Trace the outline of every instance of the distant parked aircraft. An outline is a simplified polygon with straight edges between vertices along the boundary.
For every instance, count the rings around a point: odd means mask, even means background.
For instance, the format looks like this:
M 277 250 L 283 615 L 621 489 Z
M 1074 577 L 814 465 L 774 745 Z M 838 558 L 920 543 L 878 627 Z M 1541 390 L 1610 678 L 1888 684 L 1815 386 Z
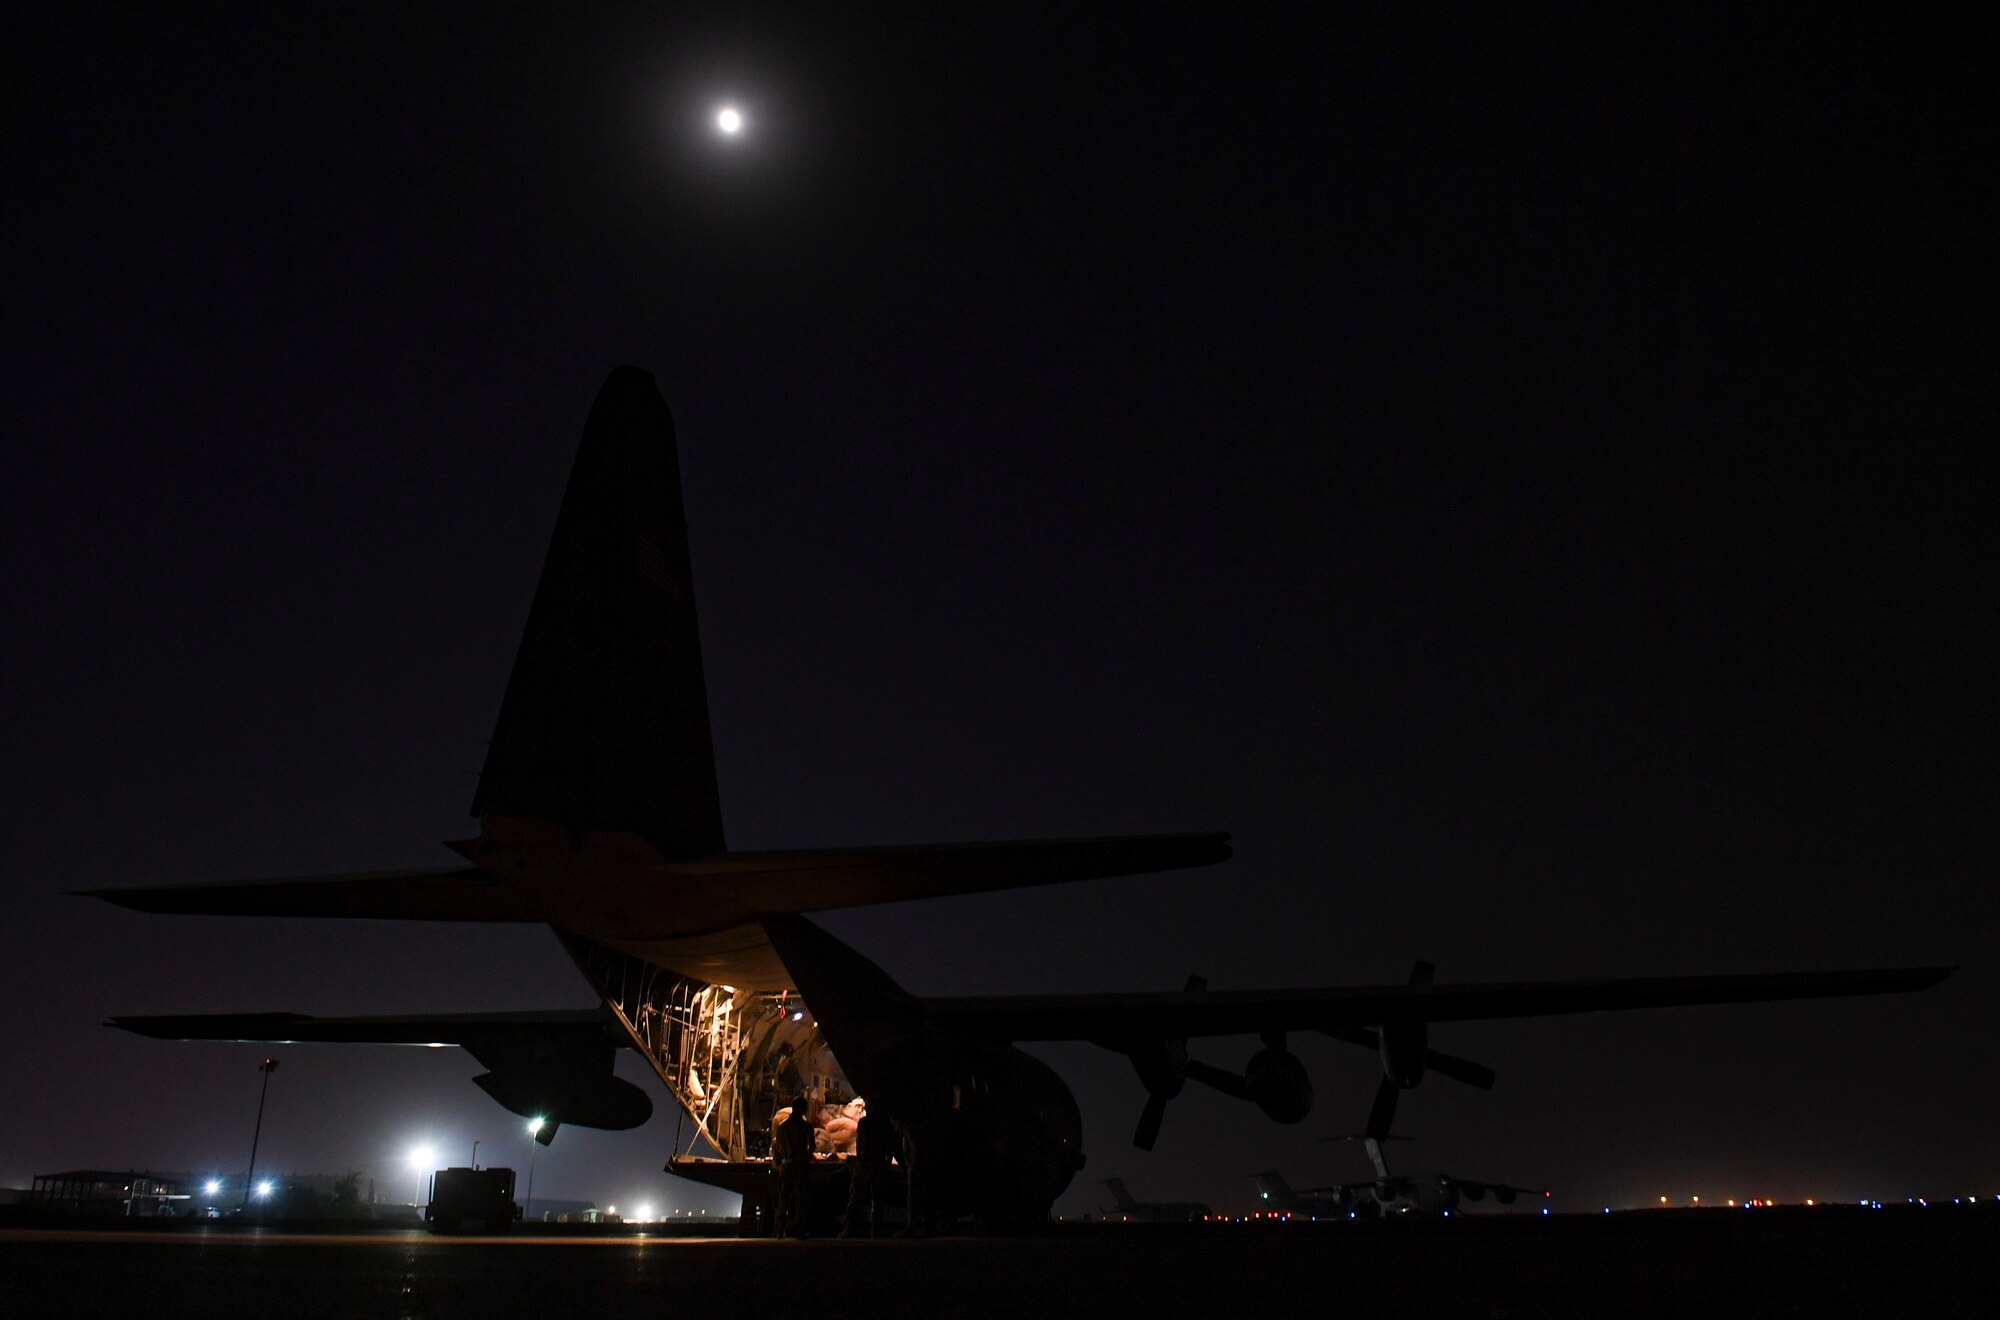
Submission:
M 1102 1181 L 1114 1198 L 1114 1207 L 1103 1216 L 1143 1222 L 1185 1222 L 1202 1220 L 1211 1213 L 1209 1205 L 1202 1202 L 1142 1202 L 1134 1200 L 1122 1179 L 1114 1177 Z

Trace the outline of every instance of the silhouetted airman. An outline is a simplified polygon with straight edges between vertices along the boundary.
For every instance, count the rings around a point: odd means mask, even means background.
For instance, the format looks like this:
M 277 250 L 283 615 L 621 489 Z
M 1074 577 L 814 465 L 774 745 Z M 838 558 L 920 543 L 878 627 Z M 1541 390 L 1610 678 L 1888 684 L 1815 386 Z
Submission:
M 906 1192 L 906 1226 L 901 1235 L 914 1237 L 928 1235 L 931 1225 L 930 1189 L 927 1168 L 919 1165 L 920 1146 L 928 1146 L 928 1127 L 915 1119 L 893 1119 L 895 1129 L 901 1134 L 901 1159 L 904 1169 Z
M 890 1167 L 899 1147 L 898 1136 L 889 1119 L 877 1112 L 864 1112 L 858 1121 L 845 1224 L 840 1237 L 878 1236 Z
M 775 1129 L 773 1147 L 773 1164 L 777 1182 L 778 1204 L 775 1219 L 775 1233 L 803 1239 L 807 1236 L 806 1219 L 806 1202 L 813 1157 L 815 1129 L 808 1118 L 806 1096 L 794 1099 L 790 1114 Z

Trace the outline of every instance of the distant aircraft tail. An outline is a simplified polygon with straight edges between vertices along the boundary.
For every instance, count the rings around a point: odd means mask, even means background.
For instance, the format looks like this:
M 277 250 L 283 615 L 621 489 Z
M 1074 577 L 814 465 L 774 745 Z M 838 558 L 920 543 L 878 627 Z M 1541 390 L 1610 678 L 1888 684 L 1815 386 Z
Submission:
M 1116 1208 L 1122 1211 L 1128 1211 L 1136 1204 L 1121 1178 L 1114 1177 L 1103 1180 L 1103 1184 L 1113 1196 Z
M 1269 1202 L 1274 1206 L 1284 1207 L 1290 1205 L 1296 1196 L 1295 1191 L 1279 1170 L 1267 1170 L 1254 1175 L 1261 1200 Z
M 1383 1134 L 1364 1133 L 1360 1134 L 1333 1136 L 1325 1139 L 1331 1141 L 1357 1141 L 1363 1143 L 1370 1161 L 1378 1178 L 1385 1179 L 1391 1176 L 1387 1164 L 1383 1144 L 1389 1141 L 1408 1141 L 1408 1137 Z
M 633 831 L 671 859 L 721 852 L 725 848 L 673 422 L 649 372 L 624 365 L 611 372 L 592 406 L 475 796 L 473 815 L 550 818 L 576 830 Z

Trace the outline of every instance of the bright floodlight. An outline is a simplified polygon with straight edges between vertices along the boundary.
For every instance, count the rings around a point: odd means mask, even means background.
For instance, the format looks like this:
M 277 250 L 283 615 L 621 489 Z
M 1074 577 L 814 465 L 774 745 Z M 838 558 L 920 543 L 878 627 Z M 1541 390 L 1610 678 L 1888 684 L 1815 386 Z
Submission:
M 260 1180 L 256 1186 L 256 1193 L 259 1198 L 268 1198 L 271 1194 L 273 1190 L 273 1183 L 268 1180 Z
M 412 1149 L 409 1156 L 409 1162 L 414 1169 L 426 1169 L 434 1162 L 435 1153 L 432 1147 L 425 1145 L 420 1145 Z
M 726 135 L 734 136 L 740 132 L 743 126 L 743 117 L 739 111 L 733 107 L 725 106 L 716 113 L 715 122 L 719 131 Z
M 640 1221 L 650 1221 L 652 1217 L 652 1209 L 651 1205 L 642 1203 L 637 1208 L 636 1218 Z
M 204 1194 L 212 1196 L 218 1194 L 221 1189 L 221 1181 L 214 1179 L 210 1179 L 205 1182 L 204 1187 Z
M 529 1120 L 527 1127 L 528 1133 L 532 1136 L 538 1134 L 545 1124 L 545 1120 L 540 1117 L 536 1117 Z

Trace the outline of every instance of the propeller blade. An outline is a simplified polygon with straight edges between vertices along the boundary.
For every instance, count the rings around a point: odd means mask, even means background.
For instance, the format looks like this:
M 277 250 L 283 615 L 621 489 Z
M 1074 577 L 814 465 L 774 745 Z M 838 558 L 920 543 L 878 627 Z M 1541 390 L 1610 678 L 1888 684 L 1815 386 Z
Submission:
M 1492 1069 L 1467 1059 L 1431 1049 L 1426 1051 L 1426 1066 L 1427 1070 L 1480 1089 L 1492 1089 L 1497 1076 Z M 1365 1028 L 1317 1028 L 1318 1033 L 1330 1039 L 1372 1050 L 1379 1047 L 1379 1034 L 1373 1030 Z
M 1165 1114 L 1167 1103 L 1166 1098 L 1156 1093 L 1150 1095 L 1141 1115 L 1133 1137 L 1133 1143 L 1137 1148 L 1149 1151 L 1154 1148 Z
M 1358 1046 L 1372 1051 L 1379 1047 L 1379 1034 L 1372 1029 L 1357 1027 L 1322 1027 L 1314 1029 L 1321 1035 L 1334 1040 Z
M 1241 1075 L 1191 1058 L 1186 1065 L 1185 1077 L 1189 1080 L 1195 1081 L 1235 1098 L 1244 1099 L 1250 1098 L 1247 1080 Z
M 1380 1140 L 1388 1136 L 1396 1111 L 1400 1089 L 1393 1081 L 1385 1076 L 1379 1085 L 1370 1112 L 1366 1128 L 1367 1136 Z
M 1469 1060 L 1430 1049 L 1426 1054 L 1427 1070 L 1479 1089 L 1492 1089 L 1497 1076 L 1492 1069 Z

